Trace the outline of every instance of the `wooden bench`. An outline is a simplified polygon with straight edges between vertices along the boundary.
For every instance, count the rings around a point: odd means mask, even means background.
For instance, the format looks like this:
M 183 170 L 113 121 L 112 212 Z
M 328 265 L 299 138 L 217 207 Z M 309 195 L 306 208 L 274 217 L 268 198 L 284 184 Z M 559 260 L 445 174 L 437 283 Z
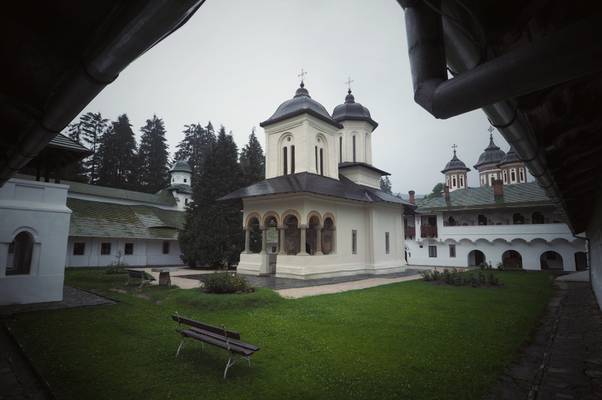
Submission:
M 182 337 L 176 353 L 177 358 L 183 346 L 184 340 L 188 338 L 200 341 L 203 349 L 205 343 L 227 350 L 230 354 L 223 374 L 224 380 L 227 376 L 227 373 L 229 368 L 242 359 L 246 359 L 250 367 L 251 363 L 250 357 L 259 349 L 259 347 L 240 341 L 240 333 L 232 331 L 226 330 L 224 326 L 218 327 L 207 324 L 181 316 L 176 313 L 171 318 L 181 326 L 186 324 L 186 327 L 175 329 Z
M 139 287 L 142 287 L 145 283 L 149 283 L 155 280 L 155 278 L 151 276 L 153 275 L 147 274 L 144 270 L 132 269 L 127 269 L 128 274 L 128 278 L 127 285 L 129 285 L 130 281 L 130 280 L 135 279 L 140 281 L 140 283 Z

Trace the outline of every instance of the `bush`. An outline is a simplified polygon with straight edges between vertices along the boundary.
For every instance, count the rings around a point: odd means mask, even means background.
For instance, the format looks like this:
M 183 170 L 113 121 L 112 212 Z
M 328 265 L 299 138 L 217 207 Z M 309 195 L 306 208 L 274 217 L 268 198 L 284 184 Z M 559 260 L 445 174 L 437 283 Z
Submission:
M 459 286 L 486 287 L 491 286 L 499 286 L 501 285 L 498 278 L 490 271 L 486 273 L 484 270 L 479 271 L 477 275 L 472 273 L 462 272 L 455 268 L 450 269 L 444 269 L 442 273 L 436 270 L 430 271 L 425 271 L 421 272 L 423 280 L 429 282 L 437 282 L 441 284 L 443 283 L 448 285 Z
M 227 272 L 218 272 L 206 275 L 202 280 L 204 284 L 203 290 L 207 293 L 216 293 L 220 294 L 229 293 L 244 293 L 253 292 L 254 288 L 249 285 L 246 279 L 238 275 Z

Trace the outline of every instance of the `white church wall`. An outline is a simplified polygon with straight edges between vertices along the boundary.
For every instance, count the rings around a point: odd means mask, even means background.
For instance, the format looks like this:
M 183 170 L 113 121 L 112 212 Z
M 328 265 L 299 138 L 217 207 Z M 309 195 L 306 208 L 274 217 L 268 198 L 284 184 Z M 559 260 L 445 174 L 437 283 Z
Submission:
M 343 138 L 343 149 L 342 153 L 344 162 L 362 162 L 372 164 L 372 152 L 371 139 L 372 125 L 364 121 L 359 121 L 347 120 L 349 121 L 342 121 L 343 127 L 340 131 Z M 355 156 L 354 158 L 353 143 L 353 137 L 355 137 Z
M 340 169 L 340 174 L 346 177 L 352 181 L 358 184 L 380 189 L 380 182 L 381 174 L 363 167 L 361 166 L 356 166 L 354 167 L 348 167 Z
M 0 188 L 0 260 L 0 304 L 19 304 L 62 300 L 65 259 L 65 250 L 69 230 L 70 210 L 66 207 L 67 185 L 15 179 L 11 179 Z M 33 237 L 34 244 L 30 270 L 28 274 L 18 275 L 6 275 L 7 266 L 9 259 L 9 245 L 18 233 L 23 231 L 29 232 Z
M 405 266 L 405 261 L 403 255 L 404 247 L 405 249 L 404 236 L 402 230 L 403 224 L 401 206 L 377 205 L 373 205 L 368 213 L 372 214 L 372 244 L 373 260 L 372 262 L 375 273 L 399 272 L 401 267 Z M 389 250 L 387 254 L 386 237 L 388 232 L 389 239 Z

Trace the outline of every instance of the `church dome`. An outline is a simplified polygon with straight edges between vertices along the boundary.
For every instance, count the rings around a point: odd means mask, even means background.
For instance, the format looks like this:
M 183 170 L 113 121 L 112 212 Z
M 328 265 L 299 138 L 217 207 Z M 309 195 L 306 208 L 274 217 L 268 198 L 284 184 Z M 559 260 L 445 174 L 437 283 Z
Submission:
M 306 113 L 311 115 L 338 128 L 341 128 L 340 124 L 333 119 L 323 105 L 311 98 L 308 91 L 304 86 L 303 80 L 302 81 L 293 98 L 286 101 L 281 104 L 270 118 L 260 123 L 261 128 L 301 114 Z
M 349 120 L 365 121 L 371 124 L 374 130 L 378 125 L 378 123 L 372 119 L 369 110 L 360 103 L 356 103 L 350 88 L 344 102 L 345 103 L 336 106 L 331 117 L 338 122 Z
M 184 160 L 179 160 L 174 163 L 174 164 L 170 170 L 170 172 L 187 172 L 191 174 L 192 170 L 188 162 Z
M 509 165 L 507 164 L 518 163 L 522 163 L 522 161 L 514 149 L 512 145 L 509 150 L 506 154 L 505 156 L 498 165 L 498 166 Z
M 490 141 L 488 146 L 480 156 L 477 162 L 474 166 L 475 170 L 484 165 L 493 164 L 498 165 L 506 155 L 504 151 L 497 146 L 495 144 L 493 140 L 492 135 L 490 135 Z
M 466 166 L 464 162 L 459 159 L 456 154 L 456 150 L 454 148 L 453 156 L 451 160 L 447 163 L 445 167 L 441 172 L 445 174 L 446 173 L 450 171 L 455 171 L 459 170 L 470 171 L 470 169 Z

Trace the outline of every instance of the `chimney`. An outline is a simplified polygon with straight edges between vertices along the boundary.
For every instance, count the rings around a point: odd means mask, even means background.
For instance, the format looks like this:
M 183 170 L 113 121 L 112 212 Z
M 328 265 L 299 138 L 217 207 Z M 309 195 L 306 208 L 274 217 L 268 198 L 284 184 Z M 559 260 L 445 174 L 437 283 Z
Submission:
M 504 193 L 503 185 L 503 181 L 500 179 L 495 179 L 492 181 L 494 198 L 495 201 L 502 200 L 503 198 L 503 191 Z
M 444 185 L 444 197 L 446 201 L 446 202 L 450 200 L 450 194 L 449 187 L 448 185 Z
M 415 191 L 413 190 L 411 190 L 408 192 L 409 196 L 409 201 L 411 204 L 415 204 L 416 203 L 415 196 Z

